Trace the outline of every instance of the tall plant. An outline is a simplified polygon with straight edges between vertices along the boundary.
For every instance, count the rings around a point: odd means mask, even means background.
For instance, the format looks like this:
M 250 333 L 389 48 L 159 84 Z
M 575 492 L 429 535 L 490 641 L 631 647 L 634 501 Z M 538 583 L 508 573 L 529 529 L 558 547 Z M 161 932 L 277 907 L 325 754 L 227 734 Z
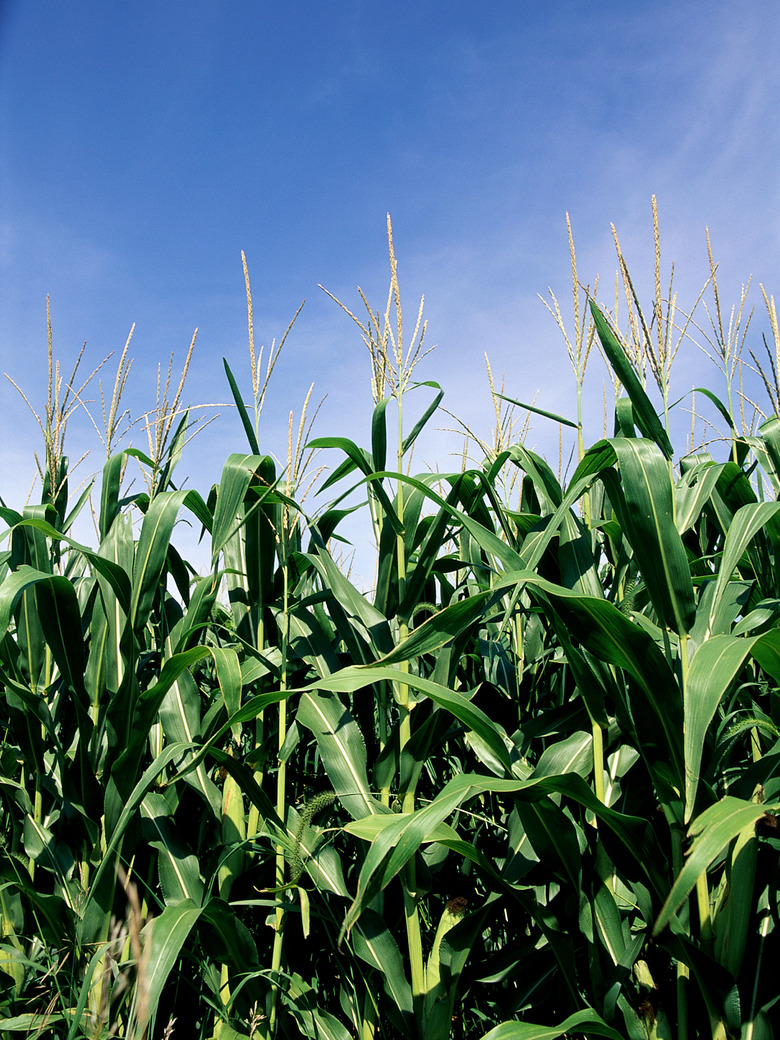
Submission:
M 309 439 L 309 421 L 291 422 L 286 465 L 273 459 L 259 418 L 271 368 L 259 379 L 247 276 L 252 402 L 245 403 L 229 365 L 225 368 L 249 449 L 228 456 L 218 484 L 205 496 L 175 487 L 174 467 L 186 445 L 188 420 L 181 393 L 159 415 L 179 414 L 150 455 L 115 445 L 103 468 L 96 549 L 74 542 L 63 499 L 3 512 L 9 546 L 0 557 L 0 915 L 0 1030 L 4 1035 L 262 1037 L 550 1038 L 568 1034 L 621 1038 L 768 1037 L 780 993 L 771 970 L 777 943 L 778 686 L 780 418 L 746 430 L 733 414 L 728 456 L 675 454 L 661 386 L 648 382 L 614 316 L 576 297 L 575 376 L 580 383 L 592 328 L 621 388 L 613 436 L 580 448 L 577 468 L 567 482 L 519 438 L 503 437 L 453 473 L 412 473 L 411 448 L 439 411 L 442 389 L 412 374 L 425 352 L 421 308 L 410 340 L 405 328 L 390 224 L 390 290 L 385 310 L 358 322 L 372 359 L 374 407 L 367 449 L 339 435 Z M 338 565 L 340 528 L 358 488 L 379 548 L 375 590 L 364 595 Z M 184 509 L 202 525 L 211 545 L 211 571 L 197 577 L 175 548 L 175 521 Z M 309 516 L 305 464 L 310 450 L 341 454 L 323 486 L 338 497 Z M 656 289 L 649 333 L 655 350 L 676 343 L 674 312 Z M 122 489 L 125 465 L 136 459 L 153 475 L 151 488 L 132 496 Z M 411 424 L 408 411 L 426 388 L 433 393 Z

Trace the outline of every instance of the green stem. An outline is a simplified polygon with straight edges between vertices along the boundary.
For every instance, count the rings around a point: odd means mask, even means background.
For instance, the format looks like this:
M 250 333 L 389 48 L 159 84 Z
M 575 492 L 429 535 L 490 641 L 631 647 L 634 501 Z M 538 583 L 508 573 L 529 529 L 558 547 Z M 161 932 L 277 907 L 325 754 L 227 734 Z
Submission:
M 272 984 L 271 1006 L 269 1018 L 269 1036 L 275 1036 L 277 1023 L 279 990 L 278 980 L 282 962 L 285 915 L 282 890 L 285 884 L 285 857 L 283 845 L 279 844 L 276 851 L 275 869 L 278 892 L 276 900 L 271 970 Z M 282 540 L 283 604 L 283 622 L 281 636 L 281 654 L 282 658 L 280 682 L 280 690 L 287 690 L 287 664 L 290 628 L 289 609 L 289 579 L 287 563 L 287 515 L 283 522 Z M 285 698 L 279 702 L 278 729 L 278 763 L 276 809 L 277 815 L 283 823 L 286 819 L 286 761 L 282 760 L 281 753 L 287 734 L 287 702 Z
M 688 1000 L 689 968 L 678 960 L 676 969 L 677 977 L 677 1040 L 688 1040 Z M 680 822 L 669 818 L 671 826 L 673 869 L 675 878 L 679 876 L 683 866 L 683 832 Z M 688 671 L 688 645 L 689 637 L 687 633 L 681 633 L 679 639 L 680 653 L 682 697 L 684 703 Z M 697 896 L 700 901 L 699 905 L 700 915 L 702 910 L 701 900 L 703 893 L 699 882 L 697 882 Z M 707 896 L 705 919 L 709 928 L 709 901 Z M 689 921 L 685 920 L 686 933 L 690 934 Z M 704 879 L 704 887 L 706 890 L 706 873 Z M 668 819 L 671 814 L 671 809 L 668 814 Z
M 416 1015 L 421 1022 L 425 989 L 425 976 L 420 923 L 417 899 L 416 865 L 413 857 L 407 865 L 404 874 L 404 910 L 411 969 L 412 992 Z M 397 488 L 397 512 L 401 530 L 396 537 L 398 593 L 399 603 L 403 602 L 406 582 L 406 564 L 404 530 L 404 494 L 403 483 L 399 476 Z M 400 682 L 398 686 L 398 698 L 401 715 L 399 730 L 399 770 L 401 756 L 411 737 L 411 712 L 408 683 Z M 400 476 L 403 465 L 403 435 L 402 394 L 400 389 L 397 396 L 398 408 L 398 431 L 397 464 Z M 403 794 L 402 809 L 403 813 L 413 813 L 415 806 L 415 791 L 413 783 Z M 399 640 L 403 641 L 407 637 L 409 629 L 406 619 L 399 619 Z M 408 660 L 398 665 L 401 674 L 409 674 Z
M 744 1040 L 753 1040 L 755 1024 L 756 1007 L 761 965 L 763 958 L 766 937 L 772 922 L 771 910 L 767 906 L 759 930 L 760 939 L 757 962 L 755 968 L 754 981 L 751 999 L 749 1019 L 745 1027 Z

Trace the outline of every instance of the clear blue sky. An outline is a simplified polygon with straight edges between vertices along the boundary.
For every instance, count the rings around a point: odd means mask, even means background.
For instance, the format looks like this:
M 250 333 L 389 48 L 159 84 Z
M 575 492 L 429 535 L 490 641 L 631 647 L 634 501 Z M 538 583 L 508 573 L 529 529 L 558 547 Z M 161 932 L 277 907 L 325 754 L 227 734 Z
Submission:
M 229 2 L 0 0 L 0 365 L 43 407 L 46 338 L 45 298 L 50 293 L 56 354 L 69 364 L 85 339 L 89 367 L 122 345 L 135 321 L 128 402 L 136 415 L 152 404 L 157 366 L 174 350 L 180 363 L 195 327 L 200 328 L 187 395 L 192 402 L 229 401 L 221 359 L 226 356 L 249 393 L 245 305 L 240 250 L 246 251 L 253 285 L 257 345 L 279 337 L 303 297 L 307 302 L 276 370 L 265 415 L 263 448 L 281 455 L 286 449 L 286 417 L 315 381 L 315 396 L 328 395 L 315 432 L 347 434 L 367 444 L 371 403 L 366 352 L 349 321 L 317 287 L 320 282 L 351 306 L 359 305 L 358 284 L 383 308 L 387 282 L 385 214 L 392 213 L 402 290 L 410 316 L 424 291 L 430 341 L 439 344 L 418 374 L 443 384 L 446 405 L 487 437 L 491 418 L 483 352 L 512 395 L 572 416 L 575 391 L 560 336 L 537 296 L 551 286 L 567 300 L 570 281 L 564 214 L 571 213 L 582 281 L 610 283 L 616 269 L 609 223 L 614 222 L 646 299 L 652 290 L 651 194 L 658 197 L 665 264 L 676 261 L 681 305 L 691 304 L 707 274 L 705 225 L 719 261 L 722 301 L 728 308 L 752 273 L 756 350 L 767 327 L 757 283 L 780 295 L 779 6 L 762 2 L 595 2 L 303 0 Z M 12 505 L 33 472 L 34 421 L 6 379 L 0 387 L 0 494 Z M 224 407 L 220 418 L 193 443 L 183 467 L 205 495 L 228 452 L 245 448 L 236 415 Z M 680 369 L 679 395 L 703 380 L 719 391 L 717 371 L 693 352 Z M 82 474 L 100 468 L 99 445 L 82 418 L 74 419 L 70 455 L 95 449 Z M 600 436 L 602 370 L 593 361 L 591 442 Z M 557 452 L 557 432 L 538 419 L 528 445 Z M 445 457 L 427 459 L 445 469 L 455 464 Z

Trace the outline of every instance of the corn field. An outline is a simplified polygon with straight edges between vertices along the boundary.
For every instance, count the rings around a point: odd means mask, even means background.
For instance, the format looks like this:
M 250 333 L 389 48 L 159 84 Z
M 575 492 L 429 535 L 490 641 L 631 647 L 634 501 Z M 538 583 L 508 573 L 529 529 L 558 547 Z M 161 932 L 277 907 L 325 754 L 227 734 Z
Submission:
M 780 1015 L 777 811 L 780 807 L 780 432 L 776 354 L 780 344 L 774 298 L 764 294 L 771 329 L 768 350 L 745 358 L 749 322 L 743 300 L 724 322 L 711 251 L 707 318 L 684 316 L 662 290 L 657 254 L 655 296 L 643 311 L 618 243 L 620 312 L 580 285 L 572 246 L 574 321 L 550 298 L 580 393 L 586 365 L 603 357 L 613 378 L 612 435 L 586 447 L 581 418 L 546 417 L 574 430 L 576 465 L 566 481 L 517 434 L 518 405 L 492 386 L 497 422 L 492 441 L 471 437 L 469 457 L 454 472 L 410 472 L 411 451 L 421 432 L 440 418 L 443 390 L 414 371 L 427 353 L 422 309 L 404 326 L 392 236 L 387 308 L 344 315 L 370 352 L 374 411 L 365 446 L 291 423 L 287 465 L 263 453 L 259 419 L 273 363 L 255 355 L 248 273 L 251 388 L 224 367 L 247 441 L 226 459 L 219 483 L 203 494 L 175 483 L 194 415 L 167 381 L 149 421 L 149 450 L 122 446 L 120 398 L 130 364 L 123 353 L 105 423 L 106 462 L 95 485 L 71 496 L 64 427 L 79 398 L 75 378 L 64 386 L 49 343 L 49 400 L 42 416 L 41 503 L 0 507 L 4 530 L 0 560 L 0 1037 L 261 1040 L 289 1037 L 527 1040 L 567 1035 L 632 1040 L 768 1040 Z M 715 406 L 726 431 L 720 444 L 674 451 L 670 423 L 672 364 L 678 347 L 705 332 L 723 384 L 696 392 Z M 339 527 L 358 509 L 378 548 L 374 588 L 367 594 L 351 583 Z M 211 564 L 200 574 L 176 549 L 176 522 L 184 516 L 201 531 Z M 72 534 L 77 516 L 93 508 L 97 533 L 93 549 Z M 761 410 L 745 397 L 747 370 L 770 402 Z M 145 473 L 144 491 L 127 490 L 130 469 Z

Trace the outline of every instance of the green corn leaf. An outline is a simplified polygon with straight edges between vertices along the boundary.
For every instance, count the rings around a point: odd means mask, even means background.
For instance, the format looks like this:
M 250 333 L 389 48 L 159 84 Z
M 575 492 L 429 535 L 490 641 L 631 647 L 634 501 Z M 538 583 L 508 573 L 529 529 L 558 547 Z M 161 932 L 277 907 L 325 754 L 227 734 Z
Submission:
M 467 800 L 488 791 L 533 801 L 553 793 L 567 795 L 594 812 L 602 823 L 610 829 L 640 870 L 647 876 L 657 894 L 665 890 L 665 880 L 659 866 L 663 861 L 648 822 L 621 814 L 603 805 L 582 778 L 575 774 L 518 781 L 461 773 L 449 781 L 429 805 L 410 814 L 397 814 L 380 832 L 369 848 L 358 881 L 357 893 L 342 926 L 342 936 L 349 933 L 365 907 L 382 891 L 406 864 L 429 835 Z
M 603 471 L 602 476 L 608 494 L 631 545 L 643 578 L 652 596 L 653 604 L 663 623 L 682 635 L 689 632 L 695 618 L 695 602 L 688 559 L 675 521 L 673 491 L 667 462 L 652 443 L 642 440 L 615 439 L 610 442 L 621 473 L 620 484 L 611 470 Z
M 112 589 L 125 610 L 129 607 L 131 591 L 130 580 L 123 567 L 114 562 L 110 556 L 103 551 L 103 542 L 97 553 L 71 538 L 58 532 L 49 522 L 32 517 L 20 520 L 18 526 L 24 529 L 35 529 L 50 539 L 66 543 L 92 565 L 97 573 Z M 47 559 L 45 566 L 39 569 L 52 573 Z
M 469 954 L 471 945 L 475 936 L 471 936 L 471 942 L 464 943 L 456 953 L 448 943 L 452 932 L 462 924 L 465 911 L 447 902 L 441 914 L 434 937 L 432 947 L 425 964 L 425 994 L 423 1014 L 425 1019 L 424 1040 L 450 1040 L 457 982 L 463 965 Z M 463 935 L 461 928 L 458 934 Z
M 146 958 L 145 965 L 147 974 L 145 982 L 147 987 L 144 1006 L 148 1011 L 148 1016 L 153 1017 L 156 1012 L 162 993 L 169 976 L 202 912 L 201 908 L 188 899 L 174 905 L 166 906 L 158 916 L 151 919 L 142 929 L 141 938 Z M 149 1019 L 144 1020 L 141 1009 L 136 1005 L 138 1035 L 143 1035 L 150 1023 Z
M 132 593 L 129 612 L 129 621 L 134 632 L 139 633 L 145 625 L 149 617 L 165 566 L 171 536 L 179 509 L 187 494 L 185 490 L 158 493 L 151 502 L 143 520 L 137 546 L 132 576 Z
M 337 633 L 350 647 L 354 658 L 359 660 L 365 657 L 374 658 L 390 651 L 393 641 L 387 618 L 369 602 L 368 598 L 359 592 L 341 572 L 328 552 L 322 547 L 318 553 L 307 555 L 314 567 L 322 576 L 332 598 L 330 610 Z M 360 649 L 361 642 L 369 648 L 367 654 Z
M 594 923 L 600 940 L 615 966 L 620 964 L 626 951 L 626 936 L 624 932 L 620 914 L 614 894 L 607 885 L 602 884 L 597 887 L 592 904 Z
M 723 554 L 715 585 L 710 615 L 711 623 L 727 585 L 752 539 L 772 522 L 780 510 L 780 502 L 747 503 L 735 512 L 727 531 L 723 550 Z
M 355 820 L 370 814 L 383 812 L 384 808 L 372 794 L 369 787 L 366 770 L 367 765 L 365 741 L 352 716 L 337 697 L 323 689 L 305 693 L 300 698 L 296 721 L 314 733 L 330 782 L 346 809 Z
M 691 392 L 693 394 L 699 393 L 707 397 L 713 403 L 732 431 L 736 430 L 735 424 L 727 407 L 712 391 L 702 387 L 694 387 Z
M 627 439 L 632 439 L 637 437 L 635 424 L 634 411 L 630 398 L 620 397 L 615 401 L 615 436 Z
M 82 925 L 82 935 L 85 942 L 94 942 L 105 930 L 107 923 L 106 913 L 110 915 L 115 882 L 116 853 L 127 829 L 138 811 L 142 801 L 165 768 L 184 753 L 191 750 L 191 745 L 171 744 L 166 747 L 146 769 L 126 799 L 116 799 L 116 806 L 112 807 L 109 802 L 112 793 L 110 781 L 106 794 L 106 846 L 92 879 L 84 904 L 81 909 Z M 113 826 L 109 817 L 115 813 Z
M 123 470 L 126 459 L 125 453 L 121 452 L 110 457 L 103 467 L 99 519 L 99 532 L 101 540 L 106 537 L 113 523 L 120 511 L 119 495 Z
M 387 454 L 387 422 L 386 413 L 387 407 L 394 398 L 390 397 L 384 399 L 377 404 L 373 412 L 371 432 L 372 450 L 372 468 L 376 471 L 384 470 L 386 466 Z
M 429 653 L 442 647 L 480 619 L 496 596 L 492 593 L 485 592 L 457 601 L 432 616 L 416 628 L 389 653 L 380 658 L 375 664 L 383 666 L 413 659 L 425 653 Z
M 248 489 L 257 481 L 257 474 L 262 472 L 264 477 L 268 478 L 269 458 L 257 454 L 251 455 L 231 454 L 224 464 L 218 488 L 212 531 L 212 564 L 216 564 L 216 559 L 227 543 L 241 528 L 242 522 L 246 522 L 242 507 L 247 497 Z M 263 495 L 269 496 L 273 488 L 273 482 L 269 482 L 268 486 Z
M 693 814 L 700 775 L 701 759 L 707 731 L 719 704 L 751 650 L 752 640 L 720 634 L 709 639 L 698 648 L 691 662 L 686 683 L 684 707 L 685 797 L 685 823 L 689 821 Z
M 673 448 L 653 406 L 641 384 L 624 350 L 598 306 L 591 299 L 590 307 L 598 335 L 605 353 L 616 374 L 625 388 L 632 403 L 635 418 L 644 435 L 656 443 L 667 459 L 671 459 L 674 453 Z
M 0 582 L 0 640 L 6 635 L 12 617 L 13 611 L 19 599 L 26 590 L 31 589 L 39 582 L 51 579 L 51 574 L 36 570 L 28 565 L 24 564 Z
M 713 463 L 705 463 L 694 467 L 685 474 L 683 479 L 674 489 L 676 522 L 678 531 L 682 535 L 695 525 L 705 504 L 710 500 L 723 468 Z
M 81 615 L 77 597 L 72 583 L 65 577 L 36 570 L 25 564 L 0 584 L 0 640 L 5 635 L 16 603 L 26 590 L 35 590 L 35 611 L 44 635 L 63 678 L 76 694 L 77 709 L 85 704 L 87 697 L 83 679 L 85 663 Z
M 222 794 L 220 837 L 222 850 L 217 874 L 219 897 L 228 900 L 234 882 L 243 873 L 246 859 L 244 846 L 247 838 L 247 826 L 241 785 L 234 775 L 230 774 L 225 777 Z
M 170 743 L 176 742 L 193 746 L 201 730 L 201 693 L 189 671 L 183 670 L 171 685 L 160 705 L 159 715 L 166 741 Z M 221 798 L 218 788 L 208 777 L 202 761 L 194 770 L 184 775 L 184 780 L 197 790 L 209 806 L 214 817 L 218 819 L 221 809 Z M 192 753 L 184 756 L 177 766 L 181 767 L 193 757 Z
M 436 411 L 444 395 L 444 392 L 437 382 L 430 381 L 413 384 L 407 388 L 410 390 L 420 386 L 426 386 L 437 390 L 438 391 L 433 401 L 428 406 L 423 414 L 415 424 L 411 432 L 403 439 L 402 446 L 402 454 L 405 455 L 415 442 L 420 433 L 430 419 Z M 375 467 L 378 469 L 383 467 Z
M 533 771 L 532 776 L 543 776 L 556 775 L 573 772 L 585 777 L 592 771 L 593 757 L 593 739 L 591 733 L 581 731 L 572 734 L 567 738 L 549 745 L 542 754 Z
M 149 839 L 150 845 L 158 850 L 158 868 L 161 886 L 166 905 L 175 905 L 187 900 L 199 908 L 203 902 L 204 888 L 199 869 L 198 858 L 184 846 L 176 834 L 172 823 L 169 804 L 162 795 L 150 792 L 144 798 L 140 805 L 142 817 L 149 821 L 154 836 Z
M 396 819 L 396 813 L 378 815 L 368 815 L 345 824 L 342 829 L 346 832 L 370 843 Z M 460 840 L 458 832 L 448 824 L 440 823 L 423 840 L 423 844 L 434 842 L 456 842 Z
M 242 681 L 241 668 L 237 651 L 231 647 L 210 647 L 210 652 L 216 668 L 217 678 L 225 707 L 228 715 L 232 715 L 239 710 L 241 699 Z
M 356 468 L 373 481 L 372 489 L 381 505 L 384 515 L 388 520 L 396 534 L 403 534 L 403 526 L 399 520 L 386 491 L 380 482 L 382 478 L 391 475 L 383 472 L 373 473 L 370 456 L 350 440 L 343 437 L 320 437 L 307 442 L 306 449 L 338 448 L 344 452 L 352 464 L 352 468 Z M 323 485 L 320 491 L 324 490 L 335 481 L 335 473 Z
M 343 898 L 350 898 L 345 880 L 341 859 L 333 846 L 323 839 L 323 830 L 311 822 L 307 824 L 303 816 L 299 814 L 293 806 L 289 806 L 287 812 L 287 827 L 286 834 L 289 842 L 290 864 L 288 884 L 296 882 L 304 870 L 319 890 L 333 893 Z M 365 817 L 370 820 L 376 817 Z M 303 805 L 302 812 L 307 808 Z
M 235 908 L 217 897 L 212 897 L 203 907 L 198 927 L 204 934 L 204 947 L 209 950 L 209 956 L 218 963 L 225 963 L 242 973 L 255 968 L 259 960 L 256 941 L 241 920 Z
M 581 1033 L 587 1036 L 596 1036 L 605 1037 L 609 1040 L 624 1040 L 624 1036 L 605 1023 L 599 1015 L 590 1008 L 573 1014 L 557 1025 L 549 1027 L 522 1022 L 505 1022 L 495 1027 L 483 1036 L 481 1040 L 554 1040 L 558 1037 L 575 1033 Z
M 230 388 L 249 444 L 250 450 L 254 455 L 260 455 L 259 448 L 255 432 L 249 417 L 247 410 L 240 393 L 237 383 L 228 363 L 226 358 L 223 357 L 223 363 Z
M 734 978 L 738 978 L 743 962 L 749 937 L 752 938 L 755 897 L 754 891 L 758 852 L 758 843 L 754 823 L 749 823 L 739 834 L 730 849 L 726 872 L 728 890 L 713 919 L 713 929 L 716 958 Z
M 725 635 L 714 636 L 698 648 L 690 665 L 685 694 L 685 728 L 686 798 L 685 821 L 689 822 L 695 809 L 695 801 L 700 776 L 702 755 L 707 732 L 720 702 L 733 683 L 748 656 L 752 654 L 761 667 L 771 675 L 776 683 L 780 677 L 780 630 L 772 629 L 765 633 L 748 638 Z
M 553 512 L 561 506 L 563 499 L 563 492 L 559 483 L 552 470 L 546 461 L 520 444 L 508 448 L 508 457 L 516 465 L 531 479 L 540 502 L 543 514 Z
M 349 666 L 313 685 L 322 690 L 337 692 L 354 692 L 380 680 L 396 683 L 402 683 L 424 694 L 441 707 L 445 709 L 484 740 L 498 760 L 507 771 L 511 772 L 509 753 L 499 730 L 489 718 L 463 694 L 449 689 L 424 677 L 400 671 L 396 668 L 375 664 L 364 666 Z
M 517 811 L 532 848 L 547 871 L 564 883 L 570 885 L 576 890 L 581 884 L 582 859 L 576 826 L 563 810 L 550 799 L 545 799 L 526 803 L 518 802 Z
M 42 1027 L 48 1031 L 49 1027 L 61 1024 L 65 1026 L 72 1021 L 72 1016 L 66 1013 L 56 1012 L 49 1013 L 38 1012 L 0 1018 L 0 1032 L 15 1032 L 24 1033 L 25 1037 L 40 1035 Z
M 676 879 L 653 926 L 653 935 L 657 936 L 671 921 L 695 886 L 698 879 L 734 838 L 764 815 L 768 811 L 776 811 L 780 808 L 778 804 L 758 804 L 729 796 L 725 797 L 707 809 L 690 824 L 689 834 L 693 841 L 684 865 Z
M 319 1040 L 352 1040 L 352 1036 L 343 1023 L 329 1012 L 318 1007 L 315 998 L 313 988 L 295 973 L 291 977 L 288 985 L 283 992 L 282 997 L 288 1010 L 295 1018 L 302 1036 Z
M 644 695 L 631 701 L 630 710 L 635 722 L 637 737 L 646 751 L 655 760 L 667 763 L 672 768 L 675 782 L 681 791 L 684 780 L 684 762 L 682 740 L 682 705 L 676 680 L 663 655 L 647 632 L 634 624 L 606 599 L 582 596 L 548 582 L 528 570 L 508 574 L 495 584 L 495 588 L 514 588 L 521 584 L 554 601 L 560 620 L 587 650 L 597 657 L 628 672 Z
M 85 658 L 81 615 L 75 590 L 70 581 L 63 577 L 53 576 L 35 584 L 35 600 L 44 634 L 62 675 L 70 688 L 75 692 L 83 704 L 87 698 L 84 682 Z
M 142 757 L 142 751 L 148 740 L 150 728 L 157 718 L 158 711 L 169 689 L 183 671 L 210 654 L 207 647 L 196 647 L 166 660 L 157 682 L 140 695 L 132 709 L 128 708 L 124 722 L 126 735 L 121 753 L 113 765 L 105 797 L 107 831 L 111 832 L 122 811 L 122 807 L 135 782 Z
M 524 410 L 537 414 L 571 428 L 578 429 L 578 424 L 559 415 L 539 408 L 533 405 L 523 403 L 499 393 L 494 393 L 494 396 Z
M 767 462 L 766 468 L 776 493 L 780 493 L 780 418 L 772 416 L 760 426 L 758 439 L 761 443 L 764 450 L 764 455 Z
M 390 1002 L 387 1012 L 394 1024 L 409 1035 L 414 1034 L 413 1003 L 411 988 L 407 979 L 404 962 L 398 946 L 384 920 L 376 912 L 369 910 L 362 917 L 352 934 L 352 945 L 357 956 L 377 971 L 383 988 Z

